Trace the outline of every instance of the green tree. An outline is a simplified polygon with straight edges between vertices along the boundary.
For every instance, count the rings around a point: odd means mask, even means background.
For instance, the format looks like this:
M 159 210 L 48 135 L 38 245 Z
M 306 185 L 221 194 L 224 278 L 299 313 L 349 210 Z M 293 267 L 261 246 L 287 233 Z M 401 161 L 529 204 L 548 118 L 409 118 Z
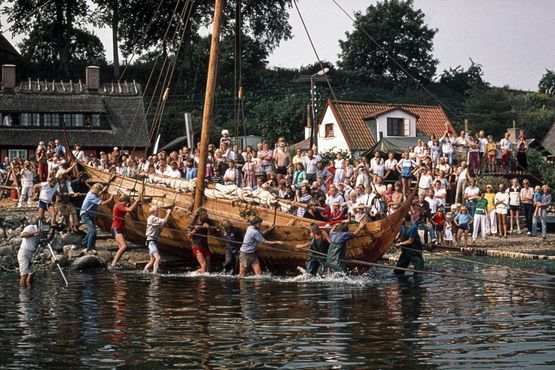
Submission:
M 49 64 L 53 66 L 58 77 L 64 78 L 71 76 L 72 62 L 96 63 L 104 60 L 104 50 L 100 41 L 97 37 L 85 29 L 87 15 L 89 8 L 86 0 L 55 0 L 47 3 L 37 0 L 11 0 L 2 2 L 1 12 L 8 17 L 8 21 L 12 24 L 11 28 L 12 32 L 26 35 L 20 46 L 24 57 L 37 62 Z M 35 10 L 40 7 L 40 12 Z
M 472 88 L 476 87 L 479 88 L 488 86 L 488 83 L 483 80 L 483 74 L 482 65 L 475 63 L 471 58 L 471 66 L 465 71 L 460 65 L 454 68 L 449 68 L 449 70 L 444 70 L 440 77 L 440 83 L 457 92 L 463 94 Z
M 501 138 L 507 128 L 512 126 L 512 120 L 516 118 L 516 113 L 514 112 L 510 94 L 507 89 L 501 88 L 474 88 L 469 91 L 468 96 L 465 102 L 465 117 L 469 119 L 470 123 L 470 128 L 474 131 L 483 129 L 487 134 L 491 134 L 497 139 Z
M 433 38 L 437 30 L 429 28 L 424 22 L 424 13 L 419 9 L 414 9 L 412 0 L 385 0 L 369 7 L 364 15 L 360 12 L 355 14 L 354 31 L 346 33 L 346 39 L 339 41 L 341 49 L 340 59 L 338 65 L 345 70 L 357 71 L 362 75 L 372 78 L 384 77 L 396 83 L 401 82 L 414 82 L 412 76 L 420 82 L 429 82 L 435 74 L 438 61 L 432 56 Z
M 546 73 L 542 76 L 539 82 L 538 88 L 539 92 L 547 94 L 552 96 L 555 95 L 555 74 L 552 70 L 546 69 Z

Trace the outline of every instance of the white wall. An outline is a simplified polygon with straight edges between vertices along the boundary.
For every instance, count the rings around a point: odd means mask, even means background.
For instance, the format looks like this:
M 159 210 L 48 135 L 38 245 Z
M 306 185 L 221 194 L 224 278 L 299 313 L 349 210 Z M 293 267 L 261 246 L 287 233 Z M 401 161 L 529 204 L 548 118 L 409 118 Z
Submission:
M 416 137 L 416 118 L 410 114 L 404 111 L 400 110 L 395 110 L 382 115 L 377 118 L 377 136 L 379 136 L 374 139 L 379 142 L 380 138 L 380 132 L 382 132 L 384 137 L 388 137 L 387 132 L 387 118 L 401 118 L 405 120 L 405 125 L 408 120 L 409 130 L 409 134 L 408 136 L 412 137 Z
M 324 114 L 324 116 L 319 127 L 318 134 L 318 153 L 324 153 L 337 148 L 341 150 L 349 150 L 346 140 L 342 133 L 341 129 L 337 123 L 332 111 L 328 105 Z M 329 123 L 333 124 L 334 137 L 328 137 L 327 139 L 325 130 L 326 124 L 331 124 Z

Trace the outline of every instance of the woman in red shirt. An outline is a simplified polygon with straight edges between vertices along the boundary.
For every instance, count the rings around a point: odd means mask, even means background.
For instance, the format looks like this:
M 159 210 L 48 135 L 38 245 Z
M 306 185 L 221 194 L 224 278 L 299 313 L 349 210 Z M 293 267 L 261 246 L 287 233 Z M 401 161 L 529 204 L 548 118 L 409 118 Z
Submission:
M 115 268 L 119 260 L 125 251 L 126 249 L 126 242 L 124 237 L 125 225 L 125 217 L 126 213 L 134 210 L 140 201 L 140 197 L 136 199 L 131 206 L 129 206 L 130 200 L 129 196 L 123 195 L 119 200 L 113 207 L 113 221 L 111 227 L 111 231 L 118 245 L 118 250 L 111 264 L 111 268 Z

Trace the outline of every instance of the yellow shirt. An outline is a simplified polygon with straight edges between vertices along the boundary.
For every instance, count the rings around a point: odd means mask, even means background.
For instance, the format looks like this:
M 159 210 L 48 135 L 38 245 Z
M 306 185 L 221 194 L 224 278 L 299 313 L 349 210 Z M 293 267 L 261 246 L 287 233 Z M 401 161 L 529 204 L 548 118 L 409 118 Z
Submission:
M 492 211 L 495 207 L 494 201 L 495 195 L 495 193 L 487 193 L 487 191 L 484 195 L 484 198 L 488 201 L 487 210 L 488 213 Z

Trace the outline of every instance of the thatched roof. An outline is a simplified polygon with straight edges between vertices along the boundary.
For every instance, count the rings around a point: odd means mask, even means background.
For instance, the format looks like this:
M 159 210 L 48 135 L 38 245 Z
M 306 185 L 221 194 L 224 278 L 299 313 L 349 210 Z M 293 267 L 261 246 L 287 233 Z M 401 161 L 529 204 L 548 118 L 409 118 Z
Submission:
M 90 128 L 84 127 L 68 127 L 67 131 L 70 143 L 79 143 L 84 147 L 110 147 L 114 146 L 139 147 L 145 147 L 149 145 L 149 138 L 143 101 L 140 89 L 119 93 L 104 92 L 102 88 L 99 92 L 89 93 L 86 89 L 82 92 L 64 93 L 22 90 L 19 86 L 14 93 L 0 92 L 0 113 L 70 113 L 99 114 L 102 123 L 101 127 Z M 0 146 L 6 147 L 23 146 L 35 146 L 40 141 L 46 141 L 63 137 L 63 131 L 61 127 L 40 127 L 26 126 L 8 127 L 0 125 Z

